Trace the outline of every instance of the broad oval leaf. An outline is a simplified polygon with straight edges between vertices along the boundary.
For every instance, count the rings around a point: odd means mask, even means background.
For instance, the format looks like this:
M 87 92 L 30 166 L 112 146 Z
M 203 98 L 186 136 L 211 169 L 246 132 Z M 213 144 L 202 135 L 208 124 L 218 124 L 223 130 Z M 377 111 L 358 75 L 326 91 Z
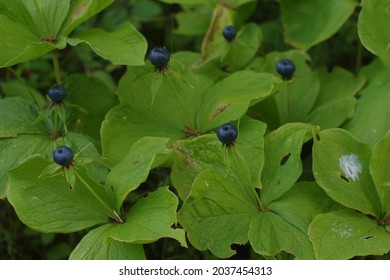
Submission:
M 323 68 L 318 71 L 320 82 L 320 90 L 314 107 L 311 113 L 307 117 L 307 122 L 319 125 L 323 129 L 333 128 L 338 127 L 343 124 L 346 120 L 352 117 L 354 113 L 356 104 L 356 98 L 354 97 L 362 88 L 367 80 L 362 74 L 358 77 L 354 77 L 353 74 L 339 67 L 334 67 L 331 72 L 325 71 L 327 70 Z
M 261 193 L 261 197 L 264 203 L 267 205 L 284 194 L 295 184 L 302 172 L 302 164 L 300 156 L 303 144 L 311 139 L 315 127 L 308 124 L 296 123 L 292 123 L 282 126 L 277 130 L 270 133 L 265 137 L 265 147 L 264 145 L 265 162 L 261 178 L 263 189 Z
M 124 158 L 116 165 L 112 168 L 107 178 L 106 185 L 112 187 L 116 196 L 117 206 L 120 207 L 128 194 L 137 188 L 140 184 L 146 180 L 151 169 L 160 165 L 170 156 L 170 150 L 166 148 L 169 139 L 165 138 L 149 137 L 144 137 L 133 144 L 130 150 Z
M 0 48 L 3 50 L 0 55 L 0 67 L 7 67 L 39 57 L 56 48 L 54 45 L 47 42 L 44 42 L 29 30 L 21 23 L 13 21 L 4 15 L 0 15 Z M 66 46 L 62 40 L 58 43 L 58 48 L 62 48 Z
M 390 68 L 390 54 L 389 50 L 390 40 L 390 31 L 386 27 L 390 25 L 390 3 L 386 0 L 363 0 L 361 4 L 362 8 L 358 22 L 358 34 L 363 45 L 370 51 L 380 58 L 387 68 Z
M 138 260 L 142 260 L 146 259 L 142 245 L 132 244 L 116 241 L 109 238 L 110 231 L 117 225 L 107 224 L 92 230 L 86 234 L 72 252 L 69 257 L 70 260 Z
M 390 130 L 384 138 L 379 141 L 374 147 L 370 161 L 370 172 L 377 189 L 382 204 L 382 208 L 384 213 L 390 213 L 390 165 L 388 160 L 388 156 L 390 153 Z
M 109 234 L 110 238 L 121 242 L 125 242 L 135 244 L 146 244 L 156 241 L 161 238 L 172 238 L 178 241 L 182 246 L 186 247 L 185 233 L 183 229 L 174 227 L 177 223 L 176 216 L 176 212 L 179 202 L 177 197 L 166 187 L 159 187 L 155 192 L 149 193 L 147 197 L 139 199 L 132 207 L 126 217 L 125 222 L 112 228 Z
M 0 128 L 0 138 L 6 138 L 15 137 L 19 134 L 47 134 L 48 132 L 47 127 L 41 123 L 34 124 L 34 120 L 38 117 L 39 112 L 36 106 L 30 101 L 17 97 L 12 97 L 8 98 L 0 99 L 0 117 L 1 121 Z
M 296 47 L 307 50 L 318 43 L 329 38 L 338 31 L 340 27 L 344 24 L 353 12 L 358 3 L 356 0 L 329 0 L 325 1 L 321 0 L 299 1 L 293 0 L 281 0 L 282 21 L 285 29 L 285 40 L 289 43 Z
M 309 228 L 309 235 L 312 242 L 317 259 L 326 259 L 330 260 L 349 259 L 355 256 L 378 255 L 382 255 L 390 251 L 390 234 L 383 226 L 379 226 L 377 222 L 362 214 L 351 210 L 340 210 L 342 211 L 333 212 L 316 216 Z
M 90 46 L 95 53 L 103 58 L 108 60 L 114 64 L 121 65 L 143 65 L 147 46 L 146 39 L 136 29 L 133 25 L 128 24 L 120 29 L 110 33 L 100 29 L 90 29 L 84 32 L 73 35 L 72 38 L 67 38 L 67 41 L 70 45 L 75 46 L 81 43 L 85 43 Z
M 266 73 L 257 73 L 249 71 L 240 71 L 230 75 L 213 86 L 204 97 L 198 116 L 198 126 L 201 131 L 207 131 L 225 123 L 239 118 L 246 113 L 251 101 L 258 102 L 271 95 L 274 85 L 274 76 Z M 247 86 L 242 87 L 243 83 Z
M 381 205 L 380 200 L 369 170 L 369 163 L 371 155 L 371 149 L 366 145 L 358 142 L 351 134 L 344 130 L 338 129 L 328 129 L 330 130 L 321 131 L 314 137 L 313 158 L 313 173 L 316 181 L 332 199 L 348 207 L 361 211 L 362 213 L 374 215 L 378 219 L 381 214 Z
M 390 116 L 389 112 L 390 102 L 390 83 L 387 83 L 381 86 L 371 86 L 361 91 L 361 96 L 358 100 L 356 110 L 353 118 L 349 122 L 345 124 L 344 128 L 353 134 L 359 141 L 367 144 L 372 147 L 382 138 L 383 138 L 390 128 Z
M 192 245 L 199 250 L 204 250 L 208 249 L 216 256 L 222 258 L 226 258 L 234 255 L 235 251 L 231 249 L 231 244 L 243 244 L 247 243 L 249 226 L 252 216 L 257 214 L 259 211 L 254 198 L 250 199 L 246 194 L 246 189 L 252 186 L 243 186 L 241 181 L 235 176 L 231 174 L 227 174 L 217 169 L 209 169 L 200 174 L 194 182 L 191 194 L 184 202 L 182 207 L 178 215 L 179 222 L 187 232 L 187 236 Z
M 113 0 L 101 0 L 97 1 L 89 0 L 70 0 L 70 7 L 68 15 L 62 27 L 61 33 L 66 36 L 67 36 L 79 25 L 83 22 L 92 17 L 115 1 Z
M 151 87 L 153 76 L 158 74 L 153 72 L 153 69 L 150 64 L 144 67 L 129 67 L 127 72 L 121 80 L 118 89 L 121 105 L 113 108 L 107 115 L 101 130 L 102 138 L 103 154 L 111 160 L 116 163 L 120 161 L 130 148 L 132 144 L 144 136 L 165 137 L 171 139 L 171 143 L 177 140 L 182 139 L 191 134 L 195 135 L 199 133 L 196 129 L 195 124 L 196 115 L 201 102 L 201 95 L 198 87 L 194 88 L 188 82 L 184 81 L 181 75 L 174 71 L 163 74 L 163 85 L 160 89 L 159 93 L 153 97 Z
M 108 214 L 101 204 L 78 180 L 73 190 L 70 189 L 68 184 L 63 176 L 59 175 L 52 177 L 45 177 L 39 178 L 45 168 L 53 162 L 45 160 L 39 156 L 33 156 L 14 169 L 9 171 L 8 188 L 8 198 L 22 222 L 34 229 L 43 232 L 58 232 L 65 233 L 77 231 L 93 226 L 93 225 L 106 223 L 108 218 Z M 94 183 L 95 191 L 104 194 L 105 190 L 101 185 Z M 94 182 L 86 173 L 79 171 L 84 178 L 90 184 Z M 107 192 L 105 199 L 101 194 L 101 199 L 110 201 Z

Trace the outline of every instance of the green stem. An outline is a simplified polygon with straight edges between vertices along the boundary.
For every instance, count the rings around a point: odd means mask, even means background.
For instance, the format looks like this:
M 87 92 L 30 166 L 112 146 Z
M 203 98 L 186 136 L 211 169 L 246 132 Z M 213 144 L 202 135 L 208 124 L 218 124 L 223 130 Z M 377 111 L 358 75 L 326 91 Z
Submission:
M 359 40 L 358 42 L 356 58 L 355 69 L 355 75 L 356 77 L 359 73 L 362 63 L 362 57 L 363 47 Z
M 292 95 L 290 83 L 288 81 L 287 83 L 287 123 L 290 122 L 291 122 L 291 95 Z
M 56 134 L 59 130 L 59 120 L 58 113 L 55 108 L 54 110 L 52 110 L 53 115 L 54 113 L 54 123 L 53 125 L 54 131 Z
M 180 107 L 183 112 L 184 113 L 189 125 L 192 125 L 191 117 L 188 115 L 188 111 L 184 105 L 180 96 L 178 92 L 169 75 L 169 73 L 166 73 L 165 77 L 166 76 L 169 83 L 175 95 L 176 99 L 179 104 Z
M 101 198 L 91 187 L 76 170 L 73 167 L 73 171 L 76 176 L 82 183 L 86 188 L 99 202 L 108 212 L 108 216 L 121 223 L 123 223 L 123 221 L 116 211 L 110 207 L 107 203 L 104 202 Z
M 53 62 L 53 66 L 55 74 L 56 82 L 57 85 L 61 85 L 62 83 L 61 71 L 60 68 L 59 63 L 58 54 L 57 52 L 53 52 L 52 60 Z

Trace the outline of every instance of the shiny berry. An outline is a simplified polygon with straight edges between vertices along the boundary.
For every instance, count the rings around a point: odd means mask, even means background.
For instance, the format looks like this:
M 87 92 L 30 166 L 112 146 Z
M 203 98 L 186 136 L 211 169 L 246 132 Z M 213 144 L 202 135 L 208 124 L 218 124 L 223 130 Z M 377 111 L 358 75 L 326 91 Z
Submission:
M 50 87 L 48 91 L 48 95 L 51 100 L 55 103 L 61 103 L 65 98 L 67 94 L 65 87 L 62 85 L 55 85 L 51 87 Z
M 53 153 L 53 160 L 58 164 L 64 167 L 66 167 L 70 165 L 72 163 L 74 155 L 72 149 L 66 146 L 61 146 L 57 148 L 56 148 Z
M 223 30 L 223 32 L 222 33 L 226 41 L 231 42 L 236 36 L 237 32 L 234 26 L 226 26 Z
M 149 56 L 150 62 L 159 70 L 164 70 L 167 66 L 170 59 L 170 54 L 168 50 L 164 47 L 155 47 L 150 51 Z
M 228 123 L 226 123 L 217 128 L 217 136 L 218 138 L 224 145 L 229 146 L 234 145 L 234 143 L 238 136 L 238 131 L 236 126 L 235 125 Z
M 295 71 L 295 65 L 291 60 L 287 59 L 282 59 L 278 61 L 276 65 L 276 70 L 279 75 L 284 79 L 282 80 L 290 80 L 292 77 Z

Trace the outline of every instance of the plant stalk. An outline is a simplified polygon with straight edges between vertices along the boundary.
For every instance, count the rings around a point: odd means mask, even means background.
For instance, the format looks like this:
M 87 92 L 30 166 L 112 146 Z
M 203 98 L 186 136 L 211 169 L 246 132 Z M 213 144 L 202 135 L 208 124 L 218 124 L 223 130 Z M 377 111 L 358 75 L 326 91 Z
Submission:
M 104 202 L 101 198 L 92 188 L 83 178 L 73 167 L 73 171 L 78 179 L 79 179 L 86 188 L 99 202 L 108 212 L 109 213 L 108 216 L 121 223 L 123 223 L 123 221 L 116 211 L 112 209 L 111 208 L 108 204 Z M 114 215 L 114 216 L 111 214 L 112 212 Z
M 54 71 L 57 85 L 61 85 L 62 84 L 62 80 L 60 67 L 59 63 L 58 54 L 57 52 L 53 52 L 52 58 Z

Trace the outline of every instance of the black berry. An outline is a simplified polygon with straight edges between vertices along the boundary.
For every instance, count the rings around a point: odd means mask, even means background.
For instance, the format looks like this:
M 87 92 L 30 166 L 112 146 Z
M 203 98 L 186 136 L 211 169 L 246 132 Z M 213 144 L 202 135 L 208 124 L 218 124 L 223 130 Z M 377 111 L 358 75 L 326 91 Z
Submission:
M 155 47 L 150 51 L 149 56 L 150 62 L 159 70 L 163 70 L 167 68 L 168 63 L 170 59 L 170 54 L 168 50 L 164 47 Z
M 67 94 L 65 87 L 62 85 L 55 85 L 51 87 L 50 87 L 48 91 L 48 95 L 51 100 L 55 103 L 61 103 L 65 98 Z
M 218 138 L 224 145 L 229 146 L 234 145 L 234 143 L 238 136 L 238 131 L 236 126 L 232 124 L 228 123 L 226 123 L 222 125 L 217 129 L 217 136 Z
M 291 60 L 287 59 L 282 59 L 278 61 L 276 65 L 276 70 L 279 75 L 285 80 L 290 80 L 292 77 L 295 71 L 295 65 Z
M 53 153 L 53 160 L 58 164 L 64 167 L 67 167 L 72 163 L 74 155 L 72 149 L 66 146 L 61 146 L 57 148 L 56 148 Z
M 233 40 L 236 36 L 237 32 L 234 26 L 226 26 L 223 30 L 223 32 L 222 33 L 226 41 L 230 42 L 233 41 Z

